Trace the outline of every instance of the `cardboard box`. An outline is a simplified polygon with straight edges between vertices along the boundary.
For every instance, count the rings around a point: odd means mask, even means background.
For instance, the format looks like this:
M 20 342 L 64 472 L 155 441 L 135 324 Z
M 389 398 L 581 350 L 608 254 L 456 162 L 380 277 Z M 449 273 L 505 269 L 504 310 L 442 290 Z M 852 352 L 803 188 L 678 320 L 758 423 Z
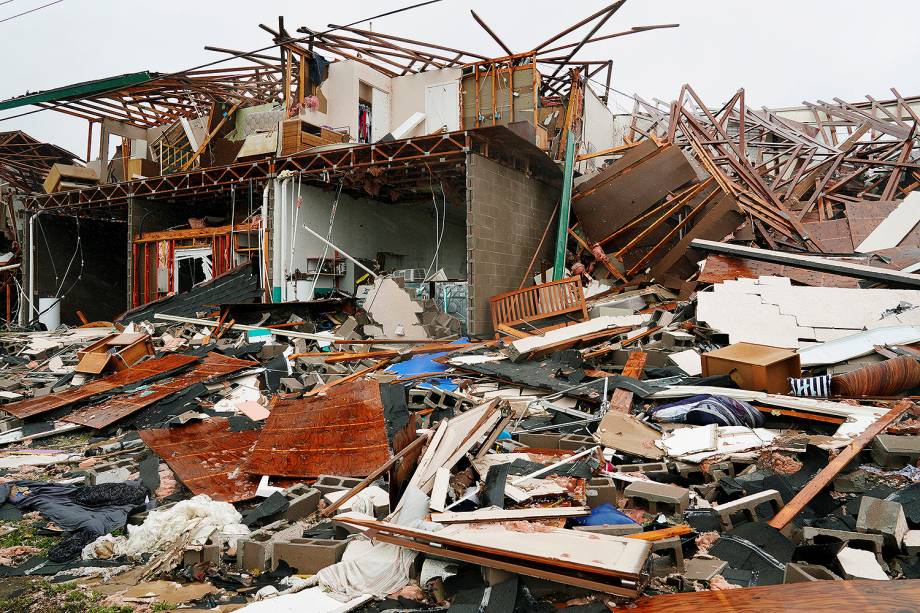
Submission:
M 54 164 L 49 171 L 44 181 L 43 185 L 46 193 L 54 193 L 61 190 L 61 183 L 72 184 L 79 184 L 79 186 L 90 185 L 95 185 L 99 183 L 99 179 L 94 171 L 85 167 L 62 164 Z
M 741 342 L 710 352 L 702 354 L 702 368 L 704 377 L 723 374 L 728 374 L 740 388 L 748 390 L 782 394 L 787 393 L 790 389 L 788 377 L 801 378 L 800 355 L 788 349 Z
M 137 178 L 155 177 L 161 175 L 159 164 L 151 160 L 134 158 L 136 159 L 129 159 L 127 164 L 128 168 L 128 175 L 127 180 L 131 180 Z

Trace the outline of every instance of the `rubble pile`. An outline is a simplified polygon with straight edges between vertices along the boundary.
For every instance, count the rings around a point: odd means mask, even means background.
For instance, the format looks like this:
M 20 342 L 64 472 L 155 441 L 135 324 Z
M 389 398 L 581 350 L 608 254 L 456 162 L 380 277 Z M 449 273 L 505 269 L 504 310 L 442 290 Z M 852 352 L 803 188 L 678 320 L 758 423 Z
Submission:
M 291 314 L 292 304 L 262 305 L 258 324 L 239 331 L 230 312 L 203 319 L 171 315 L 123 324 L 4 336 L 3 526 L 9 534 L 27 520 L 54 540 L 45 548 L 10 546 L 0 570 L 7 577 L 37 574 L 118 591 L 173 581 L 206 587 L 188 600 L 200 605 L 285 606 L 316 610 L 365 607 L 381 599 L 419 610 L 477 602 L 563 607 L 578 598 L 602 608 L 663 594 L 829 580 L 910 579 L 920 574 L 920 449 L 914 424 L 920 413 L 909 392 L 919 385 L 915 348 L 920 327 L 911 322 L 911 290 L 828 288 L 831 296 L 844 291 L 853 329 L 822 324 L 833 302 L 795 297 L 818 288 L 795 285 L 787 277 L 765 276 L 702 285 L 687 302 L 660 285 L 584 298 L 579 277 L 520 290 L 540 293 L 564 286 L 582 307 L 570 324 L 502 325 L 496 338 L 475 339 L 447 333 L 456 323 L 423 325 L 426 308 L 400 279 L 382 278 L 369 291 L 387 295 L 385 315 L 376 315 L 379 305 L 341 299 L 314 318 Z M 792 348 L 761 344 L 767 307 L 772 306 L 798 324 L 833 333 L 833 339 Z M 163 592 L 153 587 L 140 601 L 154 602 Z

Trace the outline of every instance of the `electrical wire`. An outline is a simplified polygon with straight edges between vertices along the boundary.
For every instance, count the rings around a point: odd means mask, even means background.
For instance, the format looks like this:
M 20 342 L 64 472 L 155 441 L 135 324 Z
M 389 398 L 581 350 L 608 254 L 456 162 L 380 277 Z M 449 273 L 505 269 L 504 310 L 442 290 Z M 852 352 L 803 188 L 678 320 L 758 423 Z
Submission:
M 235 251 L 234 244 L 235 209 L 235 203 L 236 199 L 235 190 L 235 184 L 231 184 L 231 210 L 230 223 L 229 250 L 230 252 L 228 266 L 232 269 L 235 263 L 234 260 Z
M 435 239 L 435 251 L 431 262 L 426 270 L 425 278 L 427 278 L 431 272 L 432 267 L 437 263 L 439 253 L 440 241 L 439 212 L 435 194 L 433 188 L 431 177 L 429 174 L 429 181 L 432 197 L 432 201 L 434 209 L 435 219 L 434 233 Z
M 143 82 L 139 85 L 180 76 L 186 73 L 203 69 L 238 58 L 252 55 L 273 49 L 283 44 L 302 42 L 306 42 L 314 38 L 345 28 L 360 24 L 365 22 L 418 8 L 443 1 L 444 0 L 430 0 L 404 7 L 359 20 L 345 25 L 335 26 L 328 24 L 330 29 L 320 32 L 312 33 L 306 36 L 297 38 L 291 38 L 254 50 L 234 53 L 222 58 L 190 68 L 175 72 L 161 75 Z M 54 110 L 60 107 L 67 106 L 68 101 L 50 103 L 43 107 L 11 116 L 0 118 L 0 122 L 34 114 L 48 110 Z M 94 93 L 96 97 L 118 91 L 123 88 L 114 87 L 108 90 Z M 55 0 L 59 2 L 64 0 Z
M 40 218 L 37 218 L 38 226 L 45 245 L 52 268 L 55 279 L 55 283 L 57 283 L 59 279 L 58 273 L 56 267 L 52 253 L 45 233 Z
M 77 239 L 74 252 L 71 257 L 64 275 L 60 280 L 58 287 L 53 296 L 54 300 L 49 306 L 42 310 L 37 312 L 29 321 L 28 325 L 33 325 L 44 314 L 55 307 L 60 301 L 64 297 L 71 291 L 82 278 L 85 264 L 79 216 L 74 216 L 77 226 Z M 66 291 L 62 293 L 61 290 L 67 278 L 78 253 L 80 256 L 80 271 Z M 54 267 L 54 260 L 49 247 L 48 251 L 49 255 L 49 259 Z M 44 237 L 44 231 L 39 221 L 39 227 Z M 55 283 L 59 282 L 55 271 Z M 23 297 L 28 299 L 23 290 Z
M 75 216 L 77 228 L 77 238 L 74 253 L 73 253 L 58 287 L 54 295 L 55 299 L 61 297 L 61 290 L 68 276 L 78 252 L 79 252 L 81 261 L 80 272 L 78 275 L 77 280 L 79 280 L 82 276 L 84 260 L 83 256 L 82 239 L 80 225 L 80 220 L 79 216 Z
M 64 1 L 62 0 L 55 0 L 49 3 L 9 17 L 0 20 L 0 24 L 26 15 L 40 10 Z M 7 0 L 10 2 L 13 0 Z
M 293 223 L 291 227 L 291 245 L 288 269 L 289 274 L 293 276 L 294 266 L 294 258 L 296 245 L 297 231 L 300 210 L 303 202 L 302 193 L 302 171 L 298 171 L 297 187 L 296 194 L 296 202 L 295 199 L 295 193 L 293 189 L 293 179 L 292 182 L 291 205 L 294 213 Z M 295 280 L 295 289 L 296 287 L 296 278 Z
M 344 174 L 340 180 L 340 184 L 331 208 L 329 222 L 329 226 L 327 231 L 326 240 L 331 242 L 334 223 L 340 196 L 344 185 Z M 309 297 L 313 298 L 317 282 L 321 273 L 329 247 L 328 243 L 325 243 L 323 253 L 317 266 L 310 290 Z
M 442 206 L 443 212 L 440 216 L 440 230 L 439 227 L 439 216 L 436 195 L 433 186 L 432 175 L 429 167 L 429 182 L 435 214 L 435 230 L 436 242 L 434 255 L 431 262 L 426 270 L 425 279 L 429 279 L 433 269 L 436 271 L 435 265 L 438 263 L 439 253 L 446 224 L 447 210 L 446 193 L 444 189 L 443 182 L 440 182 L 443 202 Z

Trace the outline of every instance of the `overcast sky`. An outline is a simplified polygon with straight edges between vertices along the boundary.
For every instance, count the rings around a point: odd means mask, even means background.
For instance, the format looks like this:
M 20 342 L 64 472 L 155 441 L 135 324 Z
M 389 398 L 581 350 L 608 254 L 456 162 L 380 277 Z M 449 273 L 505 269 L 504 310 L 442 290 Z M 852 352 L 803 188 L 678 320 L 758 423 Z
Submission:
M 920 0 L 629 0 L 598 34 L 615 32 L 639 25 L 679 23 L 679 28 L 652 31 L 590 44 L 577 55 L 581 59 L 614 59 L 613 86 L 620 91 L 669 100 L 675 99 L 682 83 L 690 83 L 710 106 L 717 106 L 743 86 L 749 106 L 792 106 L 808 100 L 887 98 L 893 85 L 904 95 L 920 94 L 920 73 L 916 65 L 920 49 L 916 28 L 920 20 Z M 290 33 L 303 24 L 320 30 L 330 23 L 344 24 L 415 2 L 408 0 L 314 2 L 305 0 L 64 0 L 52 6 L 0 24 L 0 99 L 96 78 L 143 70 L 172 72 L 221 57 L 202 48 L 206 45 L 249 50 L 271 44 L 270 36 L 257 27 L 260 22 L 275 26 L 281 14 Z M 514 51 L 524 51 L 607 4 L 599 0 L 516 0 L 505 2 L 444 0 L 437 4 L 373 21 L 373 30 L 429 41 L 491 55 L 503 53 L 469 15 L 473 8 Z M 0 122 L 0 131 L 22 129 L 37 138 L 58 144 L 81 156 L 86 150 L 86 122 L 47 110 L 31 116 Z M 0 20 L 42 5 L 51 0 L 13 0 L 0 4 Z M 631 110 L 630 99 L 618 95 L 610 101 L 615 113 Z M 22 111 L 0 111 L 0 118 Z

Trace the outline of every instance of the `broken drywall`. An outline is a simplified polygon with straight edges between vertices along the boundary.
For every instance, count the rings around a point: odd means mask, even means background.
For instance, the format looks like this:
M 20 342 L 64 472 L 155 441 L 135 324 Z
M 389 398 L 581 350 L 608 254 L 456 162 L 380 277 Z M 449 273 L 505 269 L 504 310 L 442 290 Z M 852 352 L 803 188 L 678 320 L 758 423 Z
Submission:
M 905 324 L 920 325 L 920 290 L 834 288 L 793 286 L 787 277 L 761 277 L 757 279 L 730 280 L 714 285 L 712 292 L 698 293 L 697 318 L 712 328 L 728 334 L 731 342 L 749 342 L 789 348 L 805 347 L 812 343 L 830 341 L 850 335 L 858 331 Z

